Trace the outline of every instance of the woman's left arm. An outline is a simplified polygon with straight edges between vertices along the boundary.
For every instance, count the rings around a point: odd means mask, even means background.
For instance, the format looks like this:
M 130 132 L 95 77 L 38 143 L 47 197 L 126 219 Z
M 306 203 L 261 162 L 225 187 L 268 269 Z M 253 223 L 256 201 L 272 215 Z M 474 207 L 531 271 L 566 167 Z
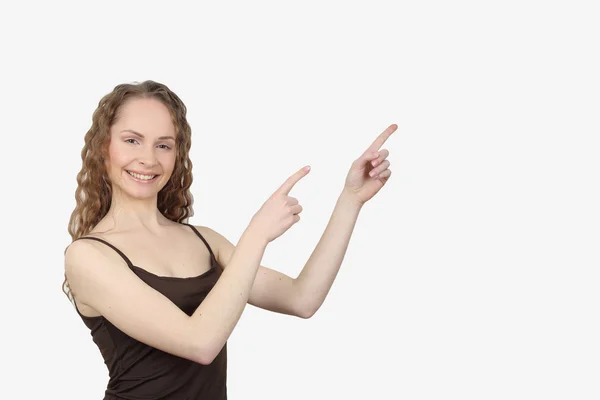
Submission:
M 295 280 L 301 294 L 300 298 L 307 317 L 311 317 L 320 307 L 324 301 L 337 275 L 344 257 L 357 219 L 362 206 L 346 193 L 342 192 L 338 199 L 328 224 L 316 247 L 302 270 Z
M 344 257 L 360 211 L 365 203 L 381 190 L 391 175 L 390 164 L 388 158 L 389 150 L 379 150 L 392 133 L 397 129 L 397 125 L 393 124 L 380 134 L 377 138 L 359 158 L 353 162 L 347 177 L 343 191 L 339 197 L 329 222 L 319 242 L 302 270 L 296 279 L 296 283 L 305 315 L 311 316 L 321 307 L 337 275 Z

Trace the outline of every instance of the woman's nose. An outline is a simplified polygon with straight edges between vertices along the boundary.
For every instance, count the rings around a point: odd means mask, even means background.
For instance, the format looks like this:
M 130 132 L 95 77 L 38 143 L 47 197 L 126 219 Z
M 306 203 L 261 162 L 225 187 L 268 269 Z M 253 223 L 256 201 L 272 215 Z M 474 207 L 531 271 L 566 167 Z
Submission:
M 147 167 L 151 167 L 157 164 L 157 159 L 153 149 L 149 149 L 151 150 L 146 150 L 140 155 L 139 160 L 140 164 L 141 164 Z

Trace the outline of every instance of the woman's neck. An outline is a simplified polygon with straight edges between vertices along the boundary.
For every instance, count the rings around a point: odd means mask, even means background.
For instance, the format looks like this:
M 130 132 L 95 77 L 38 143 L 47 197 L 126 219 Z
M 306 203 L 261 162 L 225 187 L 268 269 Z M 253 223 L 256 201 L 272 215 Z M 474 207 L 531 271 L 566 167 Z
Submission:
M 168 219 L 158 210 L 157 203 L 157 197 L 144 199 L 125 198 L 124 196 L 113 195 L 110 208 L 103 220 L 103 225 L 110 230 L 125 231 L 145 231 L 158 233 L 166 225 L 174 223 Z

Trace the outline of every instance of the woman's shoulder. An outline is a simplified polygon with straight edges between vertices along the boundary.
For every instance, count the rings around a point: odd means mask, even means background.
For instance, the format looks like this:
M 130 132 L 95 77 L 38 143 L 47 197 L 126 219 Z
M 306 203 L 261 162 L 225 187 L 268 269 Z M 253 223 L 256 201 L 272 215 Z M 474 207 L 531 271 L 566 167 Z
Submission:
M 100 260 L 104 262 L 110 262 L 119 264 L 123 261 L 121 256 L 114 250 L 109 242 L 100 234 L 94 234 L 90 233 L 75 240 L 70 243 L 65 250 L 64 256 L 65 262 L 65 269 L 68 266 L 78 266 L 78 268 L 85 268 L 90 265 L 89 260 Z
M 220 255 L 228 252 L 233 245 L 225 236 L 213 228 L 203 225 L 193 225 L 198 231 L 205 239 L 208 243 L 214 252 L 217 259 L 220 263 L 223 262 L 222 258 Z
M 187 224 L 192 226 L 197 230 L 203 235 L 214 235 L 216 232 L 212 229 L 207 226 L 201 225 L 191 224 Z M 182 226 L 185 224 L 181 224 Z
M 220 234 L 213 229 L 209 227 L 204 225 L 188 224 L 194 227 L 210 245 L 214 252 L 217 248 L 219 243 L 219 238 Z

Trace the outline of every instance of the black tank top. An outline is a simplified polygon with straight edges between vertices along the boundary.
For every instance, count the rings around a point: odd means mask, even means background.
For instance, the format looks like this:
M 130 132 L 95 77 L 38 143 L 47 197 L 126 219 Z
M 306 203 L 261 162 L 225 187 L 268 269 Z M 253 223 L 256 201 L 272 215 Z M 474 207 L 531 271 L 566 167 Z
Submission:
M 104 400 L 161 400 L 165 399 L 180 400 L 226 400 L 227 343 L 210 365 L 204 365 L 167 353 L 138 341 L 124 333 L 102 316 L 90 317 L 82 315 L 76 307 L 77 312 L 91 332 L 92 339 L 98 347 L 109 371 L 109 380 L 105 394 Z M 211 256 L 211 266 L 210 270 L 196 277 L 184 278 L 159 276 L 134 265 L 119 249 L 102 239 L 94 237 L 81 237 L 75 240 L 86 239 L 95 240 L 103 243 L 115 250 L 139 278 L 169 299 L 190 317 L 215 284 L 222 272 L 210 246 L 194 226 L 183 223 L 190 227 L 208 248 Z

